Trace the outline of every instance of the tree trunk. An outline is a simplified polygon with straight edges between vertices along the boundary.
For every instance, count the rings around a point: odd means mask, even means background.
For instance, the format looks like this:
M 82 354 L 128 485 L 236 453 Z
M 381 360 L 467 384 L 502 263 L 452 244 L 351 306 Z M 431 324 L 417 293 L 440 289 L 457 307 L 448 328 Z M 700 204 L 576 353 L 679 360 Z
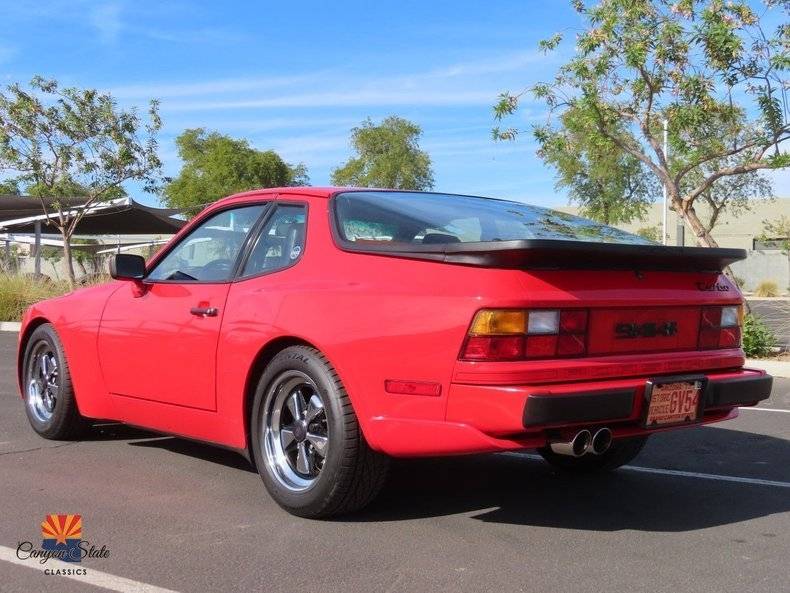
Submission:
M 70 234 L 62 230 L 61 232 L 63 240 L 63 252 L 67 267 L 67 272 L 69 284 L 72 290 L 76 285 L 70 241 Z
M 689 205 L 686 209 L 682 207 L 676 208 L 678 214 L 690 228 L 694 234 L 698 245 L 704 247 L 718 247 L 717 243 L 699 219 L 693 206 Z

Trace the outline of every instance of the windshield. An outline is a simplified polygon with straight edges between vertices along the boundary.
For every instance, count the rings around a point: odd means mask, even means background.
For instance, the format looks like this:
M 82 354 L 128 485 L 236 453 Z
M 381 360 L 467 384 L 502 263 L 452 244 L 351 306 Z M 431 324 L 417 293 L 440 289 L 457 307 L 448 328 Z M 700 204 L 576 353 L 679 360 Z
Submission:
M 639 236 L 586 219 L 565 213 L 522 203 L 493 199 L 456 195 L 410 192 L 361 191 L 338 194 L 334 200 L 339 232 L 344 240 L 358 245 L 369 244 L 438 244 L 539 239 L 646 245 L 655 243 Z

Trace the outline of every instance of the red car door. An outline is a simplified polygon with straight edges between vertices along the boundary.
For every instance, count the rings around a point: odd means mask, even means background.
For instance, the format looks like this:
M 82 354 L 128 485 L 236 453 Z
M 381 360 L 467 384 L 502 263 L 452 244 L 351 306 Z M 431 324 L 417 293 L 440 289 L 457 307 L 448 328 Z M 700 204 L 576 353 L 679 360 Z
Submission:
M 159 258 L 140 286 L 128 281 L 109 297 L 100 326 L 98 345 L 101 368 L 108 390 L 111 394 L 208 410 L 216 410 L 216 359 L 217 345 L 227 294 L 239 257 L 251 231 L 267 206 L 260 203 L 221 211 L 196 224 L 192 231 Z

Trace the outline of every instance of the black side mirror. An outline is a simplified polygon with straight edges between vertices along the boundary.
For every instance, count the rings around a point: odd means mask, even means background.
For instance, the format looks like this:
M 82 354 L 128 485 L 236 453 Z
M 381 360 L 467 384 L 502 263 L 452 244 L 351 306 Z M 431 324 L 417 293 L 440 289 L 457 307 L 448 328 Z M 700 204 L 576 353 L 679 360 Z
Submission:
M 128 254 L 115 254 L 110 261 L 109 268 L 110 275 L 113 279 L 124 280 L 142 280 L 145 276 L 146 270 L 144 258 L 138 255 Z

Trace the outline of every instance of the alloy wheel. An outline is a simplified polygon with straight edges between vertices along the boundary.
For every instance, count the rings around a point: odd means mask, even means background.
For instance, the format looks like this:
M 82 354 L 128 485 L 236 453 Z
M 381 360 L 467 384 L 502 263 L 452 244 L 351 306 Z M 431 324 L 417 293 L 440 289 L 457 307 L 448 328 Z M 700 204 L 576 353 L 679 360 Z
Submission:
M 58 397 L 59 387 L 59 377 L 57 356 L 48 342 L 42 340 L 34 347 L 27 372 L 27 405 L 34 418 L 43 424 L 48 423 L 53 416 Z
M 262 419 L 263 450 L 265 454 L 265 461 L 270 471 L 283 486 L 293 491 L 302 491 L 310 488 L 320 476 L 329 448 L 328 424 L 323 400 L 314 382 L 305 374 L 298 370 L 284 371 L 272 383 L 268 390 L 266 399 L 267 407 Z

